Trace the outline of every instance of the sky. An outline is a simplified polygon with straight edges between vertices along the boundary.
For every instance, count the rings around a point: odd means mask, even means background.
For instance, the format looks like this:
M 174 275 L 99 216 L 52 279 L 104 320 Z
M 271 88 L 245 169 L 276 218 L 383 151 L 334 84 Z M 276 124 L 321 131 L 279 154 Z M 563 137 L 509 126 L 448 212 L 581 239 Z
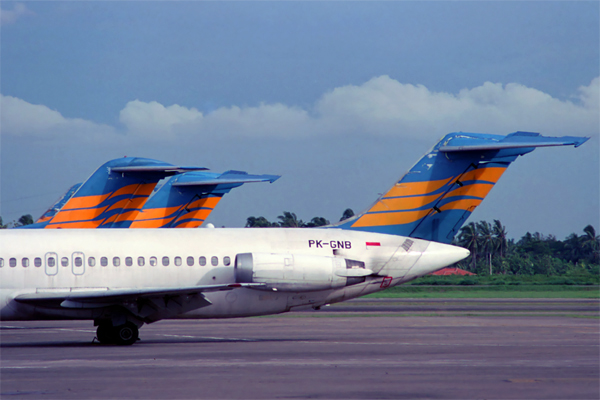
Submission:
M 105 161 L 125 156 L 149 157 L 180 165 L 206 166 L 216 173 L 234 169 L 251 173 L 283 175 L 276 183 L 247 184 L 227 194 L 207 220 L 217 226 L 244 226 L 248 216 L 263 216 L 273 221 L 286 210 L 306 221 L 318 215 L 337 222 L 346 208 L 364 211 L 445 134 L 458 131 L 506 135 L 517 130 L 539 132 L 547 136 L 590 136 L 582 147 L 542 148 L 516 160 L 469 220 L 500 220 L 516 240 L 529 231 L 563 238 L 591 224 L 600 231 L 599 135 L 600 131 L 600 3 L 595 1 L 511 2 L 193 2 L 94 1 L 86 2 L 1 2 L 0 26 L 0 214 L 6 223 L 28 213 L 36 219 L 72 185 L 85 179 Z

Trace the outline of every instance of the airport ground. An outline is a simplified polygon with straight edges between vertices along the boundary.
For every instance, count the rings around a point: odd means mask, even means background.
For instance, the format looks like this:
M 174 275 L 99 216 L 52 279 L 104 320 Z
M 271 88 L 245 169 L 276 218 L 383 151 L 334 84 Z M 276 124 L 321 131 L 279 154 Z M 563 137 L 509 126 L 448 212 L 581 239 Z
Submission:
M 275 316 L 225 320 L 163 321 L 141 328 L 141 340 L 132 346 L 122 347 L 93 343 L 94 331 L 91 322 L 71 321 L 3 322 L 1 331 L 1 379 L 0 398 L 5 399 L 194 399 L 198 398 L 227 399 L 600 399 L 599 299 L 359 299 L 323 308 L 319 311 L 307 310 Z

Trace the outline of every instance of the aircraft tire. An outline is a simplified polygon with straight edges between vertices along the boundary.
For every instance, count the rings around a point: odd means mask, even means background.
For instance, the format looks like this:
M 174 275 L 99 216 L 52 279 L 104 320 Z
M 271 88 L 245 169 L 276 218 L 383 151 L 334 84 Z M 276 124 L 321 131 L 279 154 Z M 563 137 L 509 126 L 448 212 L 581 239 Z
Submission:
M 103 344 L 107 344 L 114 343 L 113 338 L 113 328 L 111 325 L 105 324 L 100 324 L 97 329 L 96 336 L 99 342 Z
M 126 322 L 125 324 L 118 326 L 112 328 L 113 334 L 113 339 L 115 344 L 122 345 L 131 345 L 137 341 L 138 337 L 139 331 L 136 325 L 130 322 Z

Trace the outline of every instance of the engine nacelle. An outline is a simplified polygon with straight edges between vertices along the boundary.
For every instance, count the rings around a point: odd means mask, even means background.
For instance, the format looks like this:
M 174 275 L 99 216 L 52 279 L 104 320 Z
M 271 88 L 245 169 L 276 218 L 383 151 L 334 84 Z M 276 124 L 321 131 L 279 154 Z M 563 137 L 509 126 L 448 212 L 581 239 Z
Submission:
M 335 257 L 287 254 L 261 253 L 245 253 L 236 255 L 234 270 L 236 283 L 266 283 L 265 289 L 283 291 L 310 291 L 337 288 L 366 281 L 365 277 L 373 272 L 364 268 L 364 263 Z

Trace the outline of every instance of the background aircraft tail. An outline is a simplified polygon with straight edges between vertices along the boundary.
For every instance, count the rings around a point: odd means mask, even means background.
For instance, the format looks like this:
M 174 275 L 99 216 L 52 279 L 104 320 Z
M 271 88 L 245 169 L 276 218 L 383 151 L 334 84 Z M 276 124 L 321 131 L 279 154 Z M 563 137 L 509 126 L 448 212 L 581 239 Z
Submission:
M 107 162 L 96 170 L 83 184 L 75 185 L 49 210 L 35 224 L 24 227 L 29 229 L 42 228 L 50 229 L 75 228 L 107 228 L 120 227 L 131 223 L 140 211 L 156 185 L 158 181 L 166 177 L 192 170 L 203 170 L 207 168 L 193 167 L 181 167 L 160 161 L 143 158 L 122 158 Z
M 280 177 L 276 175 L 251 175 L 242 171 L 228 171 L 222 174 L 205 172 L 187 172 L 171 178 L 162 185 L 148 200 L 129 228 L 194 228 L 201 225 L 219 202 L 223 195 L 227 193 L 232 189 L 250 182 L 273 182 Z
M 523 132 L 516 132 L 506 136 L 470 133 L 452 133 L 447 135 L 410 169 L 390 190 L 379 198 L 367 211 L 335 226 L 339 228 L 400 235 L 444 243 L 451 243 L 455 235 L 473 211 L 482 201 L 510 164 L 519 156 L 531 152 L 537 147 L 573 145 L 577 148 L 589 138 L 573 137 L 543 137 L 539 133 Z

